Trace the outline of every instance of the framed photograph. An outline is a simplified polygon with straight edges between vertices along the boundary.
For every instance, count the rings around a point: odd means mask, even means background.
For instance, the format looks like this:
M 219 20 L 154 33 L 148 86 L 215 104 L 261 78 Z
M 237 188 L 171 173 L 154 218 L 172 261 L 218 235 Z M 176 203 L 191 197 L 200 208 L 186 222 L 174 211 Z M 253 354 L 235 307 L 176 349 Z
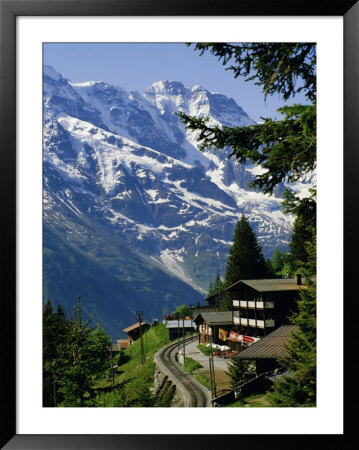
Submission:
M 1 444 L 6 449 L 78 448 L 163 449 L 188 446 L 199 448 L 248 445 L 257 449 L 264 445 L 286 446 L 295 441 L 344 447 L 354 428 L 353 415 L 344 416 L 344 357 L 346 361 L 346 395 L 353 385 L 355 371 L 349 356 L 353 351 L 353 303 L 347 303 L 353 288 L 356 243 L 355 202 L 358 130 L 358 3 L 353 0 L 334 5 L 307 1 L 295 5 L 284 2 L 175 2 L 135 0 L 43 1 L 0 0 L 1 40 L 0 128 L 3 211 L 3 275 L 2 378 L 3 382 Z M 262 149 L 284 139 L 269 137 L 281 114 L 305 124 L 289 172 L 296 165 L 307 174 L 315 167 L 315 177 L 289 180 L 297 189 L 291 212 L 303 207 L 304 186 L 318 189 L 317 216 L 313 216 L 317 232 L 316 275 L 316 401 L 294 405 L 242 403 L 240 408 L 225 410 L 227 390 L 237 401 L 238 392 L 229 388 L 213 394 L 222 385 L 217 381 L 207 377 L 210 408 L 181 408 L 186 404 L 159 396 L 168 376 L 160 378 L 144 404 L 138 402 L 137 386 L 130 387 L 131 397 L 120 403 L 106 397 L 120 363 L 112 357 L 119 347 L 141 344 L 142 366 L 151 347 L 146 338 L 162 319 L 171 334 L 171 318 L 178 336 L 201 310 L 197 297 L 208 298 L 224 272 L 236 221 L 247 218 L 264 250 L 265 276 L 249 275 L 245 279 L 281 279 L 284 284 L 301 284 L 300 278 L 283 263 L 274 269 L 275 250 L 277 261 L 288 251 L 294 221 L 284 217 L 275 195 L 268 201 L 247 188 L 249 180 L 262 180 L 268 195 L 286 187 L 283 177 L 277 182 L 265 177 L 266 167 L 276 168 L 264 159 Z M 92 320 L 100 323 L 90 348 L 109 345 L 112 364 L 101 376 L 113 376 L 97 386 L 94 402 L 85 390 L 76 398 L 75 384 L 58 375 L 56 361 L 48 364 L 44 373 L 43 332 L 44 305 L 51 296 L 63 298 L 65 328 L 73 330 Z M 214 323 L 197 322 L 204 343 L 227 341 L 228 348 L 219 349 L 216 356 L 234 356 L 239 346 L 249 348 L 267 339 L 266 328 L 279 324 L 281 315 L 273 316 L 270 291 L 249 284 L 244 289 L 256 289 L 262 295 L 246 301 L 247 317 L 236 322 L 232 287 L 227 274 L 216 309 Z M 263 127 L 260 147 L 248 138 L 253 164 L 240 171 L 223 169 L 228 155 L 218 158 L 198 147 L 190 129 L 219 149 L 231 147 L 231 131 L 239 122 L 241 127 Z M 259 52 L 269 43 L 274 43 L 273 62 L 280 43 L 307 46 L 301 82 L 282 74 L 280 62 L 269 84 L 265 84 L 271 56 Z M 246 42 L 249 46 L 240 58 L 260 56 L 258 65 L 234 67 L 232 48 Z M 318 124 L 313 136 L 306 138 L 313 111 Z M 199 258 L 211 245 L 210 263 L 200 266 Z M 171 246 L 184 226 L 176 222 L 190 211 L 182 237 Z M 94 298 L 106 295 L 106 311 L 101 311 Z M 206 231 L 206 226 L 216 226 L 225 217 L 217 235 Z M 248 163 L 240 148 L 233 147 L 243 165 Z M 58 303 L 47 303 L 51 320 Z M 149 307 L 138 293 L 155 299 Z M 231 316 L 229 323 L 217 321 L 228 312 Z M 232 313 L 226 310 L 224 297 L 230 299 Z M 61 342 L 57 348 L 58 355 L 67 355 Z M 177 305 L 192 307 L 179 315 Z M 233 327 L 244 319 L 247 328 Z M 43 392 L 47 375 L 49 391 Z M 133 289 L 134 283 L 142 283 L 141 289 Z M 305 210 L 310 215 L 310 197 Z M 172 280 L 171 292 L 164 292 Z M 76 350 L 68 357 L 74 362 Z M 256 331 L 248 332 L 251 322 Z M 235 335 L 236 345 L 229 341 Z

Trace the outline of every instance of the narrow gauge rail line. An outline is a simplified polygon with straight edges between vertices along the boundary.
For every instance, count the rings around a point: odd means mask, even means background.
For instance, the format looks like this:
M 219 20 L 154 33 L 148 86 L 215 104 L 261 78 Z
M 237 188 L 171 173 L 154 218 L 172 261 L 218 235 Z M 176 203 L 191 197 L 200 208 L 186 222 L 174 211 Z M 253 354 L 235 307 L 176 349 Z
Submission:
M 185 390 L 189 399 L 189 404 L 185 406 L 196 407 L 205 407 L 210 406 L 210 398 L 206 389 L 203 387 L 188 373 L 177 363 L 175 356 L 178 352 L 179 348 L 183 345 L 183 340 L 180 340 L 161 349 L 159 353 L 159 356 L 162 362 L 175 379 L 177 379 Z M 186 343 L 198 338 L 197 336 L 184 339 Z M 181 385 L 176 387 L 181 388 Z

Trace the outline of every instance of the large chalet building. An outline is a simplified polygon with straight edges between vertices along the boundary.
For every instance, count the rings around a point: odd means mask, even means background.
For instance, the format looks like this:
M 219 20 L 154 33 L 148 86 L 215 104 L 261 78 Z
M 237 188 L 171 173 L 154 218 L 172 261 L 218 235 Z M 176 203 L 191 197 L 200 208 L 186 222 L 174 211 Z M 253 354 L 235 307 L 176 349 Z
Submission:
M 232 301 L 232 323 L 234 330 L 241 336 L 256 338 L 262 338 L 281 326 L 290 324 L 289 318 L 293 312 L 297 311 L 297 301 L 299 298 L 299 293 L 301 289 L 306 289 L 305 282 L 298 273 L 295 278 L 275 279 L 240 280 L 227 288 L 226 291 L 230 293 Z

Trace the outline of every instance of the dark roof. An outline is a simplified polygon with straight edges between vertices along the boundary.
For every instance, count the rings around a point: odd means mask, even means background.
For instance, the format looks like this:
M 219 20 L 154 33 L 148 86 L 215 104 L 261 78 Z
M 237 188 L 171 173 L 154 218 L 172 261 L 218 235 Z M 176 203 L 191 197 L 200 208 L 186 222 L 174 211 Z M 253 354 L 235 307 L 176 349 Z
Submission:
M 220 311 L 210 312 L 206 311 L 208 312 L 202 312 L 197 315 L 194 319 L 195 323 L 200 323 L 202 318 L 204 322 L 208 324 L 217 325 L 232 324 L 232 311 Z
M 168 320 L 166 326 L 168 328 L 183 328 L 183 321 L 181 320 Z M 196 328 L 197 326 L 193 321 L 189 320 L 184 320 L 184 328 Z
M 292 325 L 283 325 L 271 333 L 250 346 L 246 349 L 242 351 L 238 354 L 238 358 L 243 359 L 277 359 L 275 358 L 286 356 L 285 346 L 291 334 L 296 331 L 296 326 Z
M 269 279 L 247 280 L 240 280 L 228 287 L 225 291 L 230 291 L 242 284 L 246 285 L 254 289 L 259 292 L 284 291 L 297 291 L 301 289 L 306 288 L 305 281 L 306 280 L 302 280 L 302 284 L 297 284 L 295 278 L 290 278 L 286 279 Z
M 130 326 L 130 327 L 123 329 L 124 332 L 128 333 L 128 332 L 133 330 L 137 328 L 139 328 L 140 324 L 138 321 L 136 324 Z M 147 322 L 142 322 L 141 324 L 143 327 L 146 323 Z

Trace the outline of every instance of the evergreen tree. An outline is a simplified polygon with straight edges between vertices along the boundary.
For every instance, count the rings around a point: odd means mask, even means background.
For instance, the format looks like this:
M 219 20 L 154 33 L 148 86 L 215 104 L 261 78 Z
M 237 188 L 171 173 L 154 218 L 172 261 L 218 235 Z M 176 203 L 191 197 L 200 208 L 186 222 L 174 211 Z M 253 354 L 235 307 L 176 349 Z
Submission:
M 216 294 L 220 293 L 223 288 L 223 283 L 219 275 L 216 275 L 216 279 L 215 277 L 213 288 L 214 294 Z
M 81 312 L 81 303 L 79 298 L 79 304 L 74 309 L 74 316 L 69 324 L 68 333 L 66 341 L 59 346 L 57 359 L 53 361 L 52 367 L 56 374 L 57 383 L 59 387 L 59 391 L 63 396 L 63 400 L 60 406 L 93 406 L 94 404 L 92 397 L 94 393 L 92 389 L 95 382 L 106 374 L 111 366 L 111 361 L 109 357 L 109 349 L 111 345 L 111 339 L 105 334 L 104 330 L 97 325 L 93 327 L 89 326 L 91 320 L 83 322 Z
M 287 356 L 279 360 L 282 366 L 288 369 L 289 373 L 281 378 L 274 385 L 273 391 L 270 395 L 270 399 L 273 405 L 282 407 L 305 406 L 311 407 L 316 405 L 316 279 L 315 275 L 316 269 L 316 251 L 315 238 L 313 241 L 306 244 L 308 256 L 307 262 L 303 268 L 303 272 L 306 276 L 307 288 L 300 291 L 300 299 L 298 302 L 298 312 L 291 317 L 291 321 L 296 327 L 296 331 L 290 338 L 286 348 Z
M 210 282 L 209 288 L 206 299 L 207 304 L 218 304 L 223 296 L 223 283 L 219 275 L 217 274 L 215 279 L 214 282 Z M 211 303 L 209 303 L 209 300 L 212 296 Z M 213 300 L 213 297 L 215 297 L 215 300 Z
M 62 395 L 59 391 L 56 381 L 56 374 L 54 368 L 54 362 L 58 357 L 59 347 L 64 344 L 67 338 L 69 324 L 67 320 L 63 308 L 59 304 L 55 313 L 53 307 L 50 301 L 47 301 L 44 306 L 43 317 L 43 406 L 48 407 L 57 406 L 63 399 Z
M 242 214 L 241 218 L 236 225 L 233 244 L 230 250 L 227 262 L 225 275 L 224 278 L 226 287 L 227 287 L 241 279 L 256 279 L 265 278 L 268 274 L 266 263 L 263 256 L 261 248 L 256 239 L 256 236 L 244 214 Z
M 281 252 L 278 248 L 275 248 L 273 254 L 272 260 L 272 264 L 274 272 L 279 272 L 282 268 L 285 262 L 285 252 Z
M 307 263 L 308 259 L 308 254 L 306 250 L 306 243 L 312 241 L 314 232 L 313 229 L 310 229 L 300 216 L 297 216 L 294 223 L 292 235 L 290 245 L 290 251 L 288 257 L 288 261 L 290 265 L 292 274 L 302 265 Z
M 213 294 L 214 296 L 214 291 L 213 282 L 211 281 L 209 285 L 207 296 L 207 298 L 212 296 Z
M 268 275 L 269 278 L 274 278 L 276 274 L 273 268 L 272 262 L 270 258 L 266 258 L 266 263 Z
M 55 331 L 53 311 L 53 306 L 49 300 L 44 306 L 43 317 L 43 381 L 43 406 L 55 406 L 56 390 L 54 386 L 54 377 L 51 369 L 44 367 L 46 363 L 53 360 L 56 357 L 55 348 L 52 343 L 54 342 L 55 338 Z
M 315 198 L 316 194 L 315 190 L 311 189 L 309 191 L 310 195 L 299 203 L 296 195 L 288 191 L 285 192 L 283 205 L 284 207 L 284 211 L 292 214 L 296 217 L 294 223 L 290 246 L 290 250 L 287 259 L 287 263 L 289 264 L 291 274 L 295 273 L 299 268 L 308 263 L 309 255 L 306 247 L 307 243 L 313 243 L 316 233 L 316 203 Z
M 244 43 L 235 45 L 226 43 L 197 43 L 194 48 L 201 53 L 209 51 L 233 72 L 235 77 L 243 76 L 263 87 L 264 96 L 279 93 L 285 101 L 301 90 L 305 95 L 309 104 L 296 104 L 277 109 L 282 115 L 282 120 L 273 120 L 269 118 L 262 118 L 262 123 L 245 127 L 229 127 L 209 126 L 207 118 L 186 116 L 183 112 L 178 114 L 187 129 L 196 131 L 200 148 L 226 149 L 231 148 L 230 157 L 234 156 L 240 164 L 249 161 L 266 169 L 256 177 L 249 185 L 271 195 L 280 182 L 292 183 L 310 176 L 316 166 L 316 45 L 311 43 Z M 282 269 L 282 273 L 302 269 L 308 280 L 308 289 L 302 290 L 298 316 L 292 317 L 299 330 L 290 342 L 287 366 L 292 371 L 290 377 L 284 377 L 282 382 L 277 384 L 273 397 L 277 405 L 284 406 L 315 405 L 315 334 L 316 302 L 315 281 L 316 193 L 316 189 L 310 189 L 307 197 L 299 197 L 287 188 L 284 192 L 284 212 L 293 214 L 296 218 L 288 260 Z M 230 283 L 246 276 L 235 274 L 235 265 L 227 268 L 225 281 Z M 234 250 L 230 257 L 234 259 Z M 224 307 L 231 307 L 228 303 Z
M 242 279 L 258 279 L 268 277 L 268 269 L 260 246 L 257 242 L 255 234 L 243 213 L 236 226 L 234 236 L 234 241 L 229 253 L 227 261 L 226 270 L 224 277 L 224 285 L 227 287 Z M 232 308 L 230 296 L 226 293 L 221 302 L 221 310 L 231 310 Z
M 266 170 L 256 176 L 250 185 L 259 188 L 265 193 L 272 194 L 275 187 L 282 182 L 291 183 L 311 174 L 316 166 L 316 45 L 311 43 L 244 43 L 235 45 L 226 43 L 196 43 L 194 49 L 202 54 L 208 50 L 225 65 L 230 64 L 227 70 L 232 70 L 235 77 L 244 76 L 246 81 L 255 80 L 257 85 L 263 86 L 264 97 L 278 92 L 285 101 L 299 92 L 303 92 L 308 100 L 307 105 L 297 104 L 277 109 L 283 116 L 282 120 L 273 120 L 269 118 L 261 118 L 264 122 L 246 127 L 227 127 L 209 126 L 207 118 L 189 116 L 183 113 L 177 113 L 188 130 L 196 130 L 201 149 L 207 148 L 222 149 L 230 147 L 232 151 L 230 155 L 235 157 L 241 165 L 248 160 Z M 286 188 L 285 192 L 292 196 L 292 201 L 297 207 L 311 201 L 311 206 L 315 206 L 314 196 L 299 198 Z
M 239 386 L 244 383 L 244 375 L 245 373 L 248 369 L 249 365 L 249 361 L 243 360 L 239 358 L 232 358 L 229 364 L 228 365 L 228 371 L 224 372 L 230 377 L 230 387 L 231 389 L 235 389 Z

